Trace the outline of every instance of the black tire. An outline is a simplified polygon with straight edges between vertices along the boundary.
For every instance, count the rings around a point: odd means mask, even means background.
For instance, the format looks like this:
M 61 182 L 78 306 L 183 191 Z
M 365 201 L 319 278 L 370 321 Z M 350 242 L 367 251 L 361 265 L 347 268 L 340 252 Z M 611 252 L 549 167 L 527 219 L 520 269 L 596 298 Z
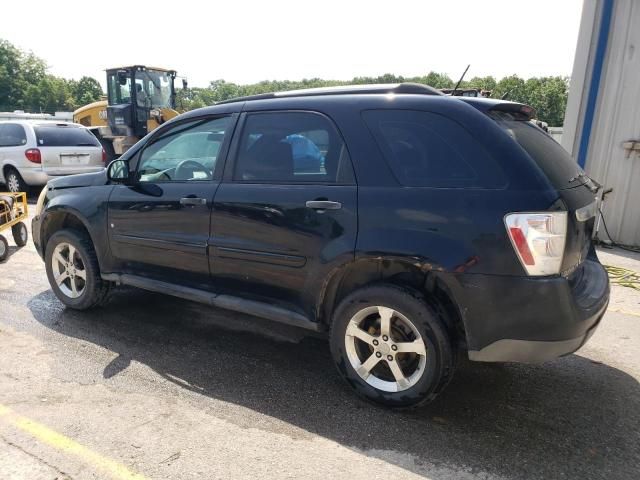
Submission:
M 71 229 L 59 231 L 52 235 L 46 244 L 45 257 L 45 266 L 48 279 L 54 293 L 62 303 L 68 307 L 78 310 L 86 310 L 101 305 L 107 301 L 111 286 L 110 282 L 102 280 L 96 254 L 91 240 L 86 233 Z M 76 249 L 76 258 L 79 257 L 79 262 L 86 273 L 86 278 L 82 292 L 78 297 L 73 298 L 64 293 L 55 281 L 52 259 L 56 247 L 63 243 L 70 244 Z
M 415 407 L 431 401 L 443 390 L 452 378 L 455 368 L 455 353 L 451 339 L 445 327 L 445 323 L 421 295 L 414 291 L 393 285 L 385 284 L 361 288 L 348 296 L 340 303 L 334 313 L 331 329 L 331 352 L 339 372 L 358 394 L 365 399 L 385 406 L 398 408 Z M 401 314 L 412 323 L 424 342 L 426 350 L 424 367 L 415 369 L 415 382 L 403 391 L 389 392 L 372 386 L 357 373 L 348 357 L 347 350 L 347 329 L 352 318 L 366 308 L 380 306 L 391 308 Z M 387 358 L 399 361 L 400 357 L 394 355 Z M 392 324 L 397 325 L 398 319 L 394 317 Z M 387 369 L 391 362 L 382 367 Z M 381 337 L 376 337 L 381 344 Z
M 28 186 L 21 176 L 19 172 L 13 167 L 9 167 L 5 172 L 5 181 L 7 188 L 7 190 L 13 193 L 22 192 L 28 192 Z
M 28 230 L 26 225 L 22 222 L 18 222 L 18 223 L 12 226 L 12 232 L 13 238 L 15 242 L 18 247 L 23 247 L 27 244 L 28 238 Z
M 112 142 L 106 139 L 102 138 L 98 138 L 99 141 L 101 145 L 105 152 L 106 156 L 105 166 L 107 165 L 113 160 L 117 158 Z
M 4 236 L 0 235 L 0 263 L 5 262 L 9 255 L 9 247 L 8 242 Z

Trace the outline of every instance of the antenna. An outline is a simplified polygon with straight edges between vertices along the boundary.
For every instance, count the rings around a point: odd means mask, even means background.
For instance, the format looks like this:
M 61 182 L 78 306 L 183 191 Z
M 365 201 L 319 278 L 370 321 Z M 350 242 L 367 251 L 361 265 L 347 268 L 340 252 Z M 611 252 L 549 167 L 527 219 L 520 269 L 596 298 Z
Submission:
M 467 65 L 469 66 L 467 66 L 459 80 L 451 93 L 451 96 L 455 96 L 455 93 L 457 89 L 460 85 L 464 78 L 467 72 L 470 67 L 470 64 Z
M 505 100 L 509 95 L 511 92 L 510 90 L 506 92 L 502 95 L 501 100 Z

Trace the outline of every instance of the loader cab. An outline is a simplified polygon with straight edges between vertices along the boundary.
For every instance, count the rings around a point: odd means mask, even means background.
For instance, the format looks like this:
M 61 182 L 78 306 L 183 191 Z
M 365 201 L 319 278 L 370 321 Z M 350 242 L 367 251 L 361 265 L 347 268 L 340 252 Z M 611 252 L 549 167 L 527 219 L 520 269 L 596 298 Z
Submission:
M 108 101 L 107 114 L 108 124 L 114 135 L 142 138 L 148 133 L 148 120 L 153 117 L 160 117 L 163 110 L 175 108 L 175 91 L 174 82 L 176 75 L 176 71 L 147 67 L 139 66 L 122 67 L 107 70 Z

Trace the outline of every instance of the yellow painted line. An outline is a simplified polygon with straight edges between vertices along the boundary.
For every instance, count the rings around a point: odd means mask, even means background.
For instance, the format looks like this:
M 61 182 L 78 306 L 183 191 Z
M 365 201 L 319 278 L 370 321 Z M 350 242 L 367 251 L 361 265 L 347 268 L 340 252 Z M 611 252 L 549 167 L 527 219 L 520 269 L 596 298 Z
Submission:
M 640 312 L 632 311 L 624 309 L 608 308 L 608 311 L 618 313 L 629 315 L 636 316 L 640 317 Z
M 113 478 L 121 480 L 145 480 L 145 477 L 140 474 L 133 472 L 125 466 L 117 462 L 97 453 L 69 438 L 41 424 L 21 415 L 17 414 L 7 407 L 0 404 L 0 418 L 19 429 L 29 434 L 38 440 L 68 454 L 74 455 L 82 460 L 82 461 L 110 474 Z

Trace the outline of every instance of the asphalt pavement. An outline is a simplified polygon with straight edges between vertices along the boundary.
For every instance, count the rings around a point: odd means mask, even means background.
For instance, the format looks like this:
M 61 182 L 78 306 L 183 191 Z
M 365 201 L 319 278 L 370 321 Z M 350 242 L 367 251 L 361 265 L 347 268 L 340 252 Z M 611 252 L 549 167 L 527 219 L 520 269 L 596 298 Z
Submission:
M 589 344 L 575 354 L 541 365 L 462 363 L 448 389 L 431 405 L 407 412 L 391 411 L 360 401 L 338 377 L 331 360 L 327 341 L 304 331 L 170 297 L 129 288 L 118 289 L 107 306 L 83 313 L 65 309 L 49 289 L 43 264 L 32 243 L 19 250 L 10 239 L 12 253 L 8 262 L 0 265 L 0 479 L 254 479 L 258 478 L 441 479 L 637 479 L 640 473 L 640 291 L 614 286 L 611 307 Z M 603 262 L 640 270 L 640 255 L 610 249 L 602 254 Z

